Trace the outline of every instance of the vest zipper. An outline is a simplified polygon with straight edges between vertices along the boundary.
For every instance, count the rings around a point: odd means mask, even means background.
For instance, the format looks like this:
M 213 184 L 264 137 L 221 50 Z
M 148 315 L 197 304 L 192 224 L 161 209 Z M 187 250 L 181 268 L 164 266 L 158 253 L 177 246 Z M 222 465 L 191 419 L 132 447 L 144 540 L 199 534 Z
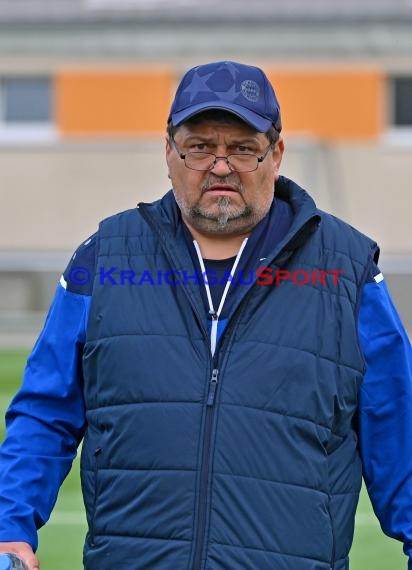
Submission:
M 197 530 L 194 545 L 194 550 L 193 563 L 190 570 L 201 570 L 202 557 L 206 536 L 206 527 L 208 496 L 208 484 L 210 463 L 211 445 L 211 430 L 213 423 L 214 414 L 216 409 L 214 405 L 217 388 L 219 369 L 214 367 L 212 371 L 212 375 L 209 384 L 203 442 L 202 463 L 199 490 L 199 501 L 197 507 Z M 241 316 L 247 306 L 244 298 L 232 316 L 224 333 L 224 342 L 218 347 L 219 351 L 228 350 L 233 338 L 233 333 Z M 214 364 L 217 363 L 217 356 L 213 360 Z M 225 361 L 222 361 L 222 367 Z
M 193 570 L 200 570 L 205 537 L 205 531 L 207 515 L 207 491 L 210 465 L 211 445 L 211 436 L 215 406 L 214 406 L 219 370 L 214 367 L 209 384 L 206 413 L 203 446 L 199 491 L 199 500 L 197 518 L 197 529 L 195 541 L 195 545 L 193 563 Z
M 213 406 L 214 402 L 217 385 L 218 379 L 218 369 L 213 369 L 209 387 L 209 391 L 207 403 L 207 406 Z

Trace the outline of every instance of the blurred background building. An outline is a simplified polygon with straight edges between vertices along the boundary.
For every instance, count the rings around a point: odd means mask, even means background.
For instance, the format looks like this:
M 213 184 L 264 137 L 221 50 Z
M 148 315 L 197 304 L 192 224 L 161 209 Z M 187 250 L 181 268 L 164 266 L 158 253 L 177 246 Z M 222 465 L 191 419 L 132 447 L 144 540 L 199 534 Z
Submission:
M 410 298 L 412 279 L 411 189 L 412 157 L 412 0 L 263 0 L 199 1 L 195 0 L 0 0 L 0 345 L 31 344 L 39 330 L 58 279 L 76 246 L 96 230 L 100 218 L 161 196 L 169 188 L 164 159 L 164 129 L 173 92 L 183 72 L 190 66 L 213 60 L 232 59 L 262 66 L 273 82 L 282 106 L 286 151 L 282 172 L 308 189 L 320 207 L 333 213 L 375 238 L 382 245 L 381 265 L 405 324 L 412 331 L 412 305 Z

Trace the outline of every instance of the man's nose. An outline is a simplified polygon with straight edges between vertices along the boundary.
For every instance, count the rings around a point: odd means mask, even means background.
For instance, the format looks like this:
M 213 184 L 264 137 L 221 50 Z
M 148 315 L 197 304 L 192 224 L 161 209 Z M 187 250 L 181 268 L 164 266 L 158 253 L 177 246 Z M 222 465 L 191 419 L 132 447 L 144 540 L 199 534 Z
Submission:
M 213 166 L 212 171 L 215 175 L 222 177 L 222 176 L 226 176 L 233 171 L 230 168 L 228 160 L 226 156 L 216 156 L 215 162 Z

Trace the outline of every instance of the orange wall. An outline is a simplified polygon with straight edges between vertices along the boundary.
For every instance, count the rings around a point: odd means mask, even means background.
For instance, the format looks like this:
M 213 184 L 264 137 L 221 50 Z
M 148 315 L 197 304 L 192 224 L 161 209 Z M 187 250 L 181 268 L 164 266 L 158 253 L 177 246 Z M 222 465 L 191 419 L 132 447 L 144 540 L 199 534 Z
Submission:
M 281 105 L 283 125 L 286 133 L 310 133 L 323 139 L 334 140 L 354 139 L 363 140 L 376 138 L 384 128 L 384 78 L 381 73 L 371 70 L 362 71 L 332 70 L 312 71 L 304 71 L 268 72 L 269 78 L 274 86 Z
M 173 70 L 153 70 L 131 69 L 127 71 L 75 70 L 62 70 L 56 77 L 56 95 L 57 123 L 62 136 L 128 136 L 158 134 L 164 133 L 170 105 L 178 79 Z M 364 140 L 377 138 L 384 127 L 384 75 L 374 70 L 351 71 L 335 69 L 325 70 L 266 70 L 275 88 L 281 104 L 284 130 L 287 135 L 306 134 L 329 140 Z
M 170 105 L 170 96 L 174 83 L 174 77 L 171 72 L 158 70 L 152 71 L 133 70 L 127 71 L 76 71 L 61 71 L 56 78 L 56 114 L 60 132 L 65 136 L 81 135 L 94 136 L 106 136 L 146 134 L 164 132 Z

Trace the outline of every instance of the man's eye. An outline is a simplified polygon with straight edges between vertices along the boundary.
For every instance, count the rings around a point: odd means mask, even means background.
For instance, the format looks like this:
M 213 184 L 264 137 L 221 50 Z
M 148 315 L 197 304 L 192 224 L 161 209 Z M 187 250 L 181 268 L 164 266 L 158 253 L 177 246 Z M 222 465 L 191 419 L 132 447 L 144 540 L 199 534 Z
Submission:
M 243 145 L 238 145 L 236 148 L 236 152 L 241 153 L 250 153 L 252 152 L 251 148 Z
M 206 143 L 198 143 L 191 146 L 191 150 L 196 151 L 208 151 L 208 148 Z

